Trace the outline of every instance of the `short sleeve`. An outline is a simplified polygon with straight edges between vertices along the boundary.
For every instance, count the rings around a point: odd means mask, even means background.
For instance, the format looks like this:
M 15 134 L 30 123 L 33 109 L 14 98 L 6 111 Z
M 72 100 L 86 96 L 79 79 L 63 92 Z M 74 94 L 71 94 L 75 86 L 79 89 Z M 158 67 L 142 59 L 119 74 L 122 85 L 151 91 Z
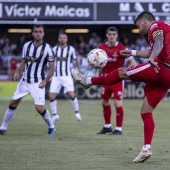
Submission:
M 48 62 L 53 62 L 54 60 L 54 54 L 51 46 L 48 46 L 47 50 L 47 54 Z
M 56 50 L 57 46 L 53 47 L 52 50 L 55 57 L 56 54 Z
M 77 57 L 76 53 L 75 48 L 72 47 L 71 49 L 72 53 L 73 60 L 74 59 L 78 58 Z
M 26 47 L 25 43 L 22 50 L 22 59 L 25 59 L 26 57 L 26 53 L 25 48 L 26 50 L 25 45 Z
M 161 24 L 155 23 L 151 25 L 150 29 L 151 35 L 153 39 L 157 36 L 164 36 L 164 32 L 162 27 Z

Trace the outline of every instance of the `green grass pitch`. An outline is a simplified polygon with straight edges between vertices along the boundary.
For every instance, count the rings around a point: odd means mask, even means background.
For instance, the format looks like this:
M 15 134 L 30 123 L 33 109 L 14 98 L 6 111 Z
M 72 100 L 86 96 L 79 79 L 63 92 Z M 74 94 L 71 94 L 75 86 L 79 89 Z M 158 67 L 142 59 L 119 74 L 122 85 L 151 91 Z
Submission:
M 60 116 L 60 120 L 56 124 L 56 134 L 50 137 L 46 136 L 47 130 L 47 126 L 40 116 L 35 111 L 33 101 L 29 101 L 23 100 L 20 104 L 14 117 L 10 123 L 6 135 L 0 137 L 0 170 L 137 170 L 170 170 L 170 164 L 170 101 L 162 101 L 154 112 L 155 123 L 156 123 L 155 133 L 152 146 L 154 156 L 145 163 L 136 164 L 132 163 L 133 159 L 137 156 L 143 145 L 143 127 L 142 120 L 139 113 L 142 100 L 124 100 L 123 104 L 125 113 L 124 119 L 123 132 L 123 136 L 95 135 L 102 127 L 104 122 L 103 121 L 102 108 L 100 104 L 100 100 L 79 100 L 80 112 L 83 118 L 82 122 L 77 122 L 74 117 L 74 113 L 71 104 L 68 100 L 58 100 L 58 112 Z M 1 123 L 4 113 L 10 101 L 0 101 L 0 123 Z M 115 125 L 115 112 L 112 101 L 112 120 L 113 128 Z M 49 105 L 49 101 L 46 101 L 46 108 L 50 110 Z

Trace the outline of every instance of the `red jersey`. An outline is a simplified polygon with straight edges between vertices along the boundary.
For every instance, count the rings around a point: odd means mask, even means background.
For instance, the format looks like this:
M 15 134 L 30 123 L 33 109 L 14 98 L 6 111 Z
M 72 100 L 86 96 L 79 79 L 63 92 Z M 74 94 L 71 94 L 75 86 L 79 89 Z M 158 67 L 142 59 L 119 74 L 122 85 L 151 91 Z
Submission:
M 161 21 L 157 21 L 153 23 L 150 27 L 150 29 L 148 33 L 148 39 L 151 46 L 151 51 L 153 48 L 154 42 L 154 38 L 157 36 L 163 36 L 164 38 L 164 46 L 162 50 L 155 60 L 157 62 L 165 62 L 170 63 L 170 24 L 169 24 L 165 22 L 160 20 Z
M 99 46 L 100 49 L 104 50 L 107 54 L 107 55 L 109 58 L 107 65 L 102 69 L 103 76 L 105 74 L 108 74 L 112 72 L 118 68 L 123 67 L 125 62 L 125 58 L 120 55 L 120 51 L 123 50 L 127 49 L 126 48 L 125 46 L 118 42 L 117 42 L 115 46 L 110 47 L 106 44 L 108 43 L 104 43 Z

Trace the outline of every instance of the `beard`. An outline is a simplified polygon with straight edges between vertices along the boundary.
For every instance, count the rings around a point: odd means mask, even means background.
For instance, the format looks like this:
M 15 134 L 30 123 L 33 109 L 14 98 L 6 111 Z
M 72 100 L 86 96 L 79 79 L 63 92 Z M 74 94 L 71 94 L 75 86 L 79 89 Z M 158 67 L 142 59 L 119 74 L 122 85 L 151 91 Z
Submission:
M 59 42 L 60 45 L 63 46 L 67 43 L 64 42 Z

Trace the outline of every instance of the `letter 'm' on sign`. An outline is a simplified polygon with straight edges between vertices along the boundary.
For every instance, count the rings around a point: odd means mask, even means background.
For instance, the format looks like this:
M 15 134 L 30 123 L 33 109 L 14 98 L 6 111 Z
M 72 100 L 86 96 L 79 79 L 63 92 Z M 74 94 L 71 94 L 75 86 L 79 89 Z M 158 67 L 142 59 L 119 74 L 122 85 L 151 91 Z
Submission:
M 45 9 L 45 14 L 43 15 L 48 16 L 55 16 L 56 10 L 56 6 L 54 5 L 53 4 L 51 8 L 48 4 Z

